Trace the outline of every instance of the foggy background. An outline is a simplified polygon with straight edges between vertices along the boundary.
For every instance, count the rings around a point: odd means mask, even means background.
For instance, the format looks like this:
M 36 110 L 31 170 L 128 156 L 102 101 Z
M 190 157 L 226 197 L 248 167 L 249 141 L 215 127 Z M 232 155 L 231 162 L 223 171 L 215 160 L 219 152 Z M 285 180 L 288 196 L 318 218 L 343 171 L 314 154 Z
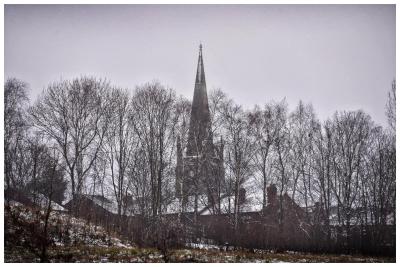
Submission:
M 35 5 L 5 5 L 5 78 L 15 77 L 30 83 L 31 102 L 51 82 L 87 75 L 106 78 L 114 85 L 133 89 L 137 85 L 156 79 L 191 100 L 193 94 L 199 42 L 203 42 L 203 53 L 206 79 L 208 90 L 220 88 L 238 103 L 247 108 L 273 100 L 279 101 L 285 97 L 292 111 L 300 99 L 307 103 L 312 103 L 319 119 L 324 120 L 338 110 L 364 109 L 378 123 L 386 126 L 385 107 L 391 82 L 395 77 L 395 5 L 229 5 Z

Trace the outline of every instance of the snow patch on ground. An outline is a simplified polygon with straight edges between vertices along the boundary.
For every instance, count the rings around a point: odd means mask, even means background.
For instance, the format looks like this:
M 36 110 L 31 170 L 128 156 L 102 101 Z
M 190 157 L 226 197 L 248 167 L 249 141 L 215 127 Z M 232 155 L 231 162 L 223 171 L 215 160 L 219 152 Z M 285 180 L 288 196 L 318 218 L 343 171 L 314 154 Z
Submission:
M 220 248 L 219 246 L 210 244 L 200 243 L 187 243 L 186 246 L 192 248 L 208 250 L 219 250 Z
M 47 209 L 49 202 L 49 198 L 48 198 L 44 195 L 40 193 L 34 193 L 36 194 L 31 194 L 29 195 L 29 199 L 34 203 L 41 207 L 43 209 Z M 51 201 L 51 209 L 54 210 L 59 211 L 63 211 L 66 209 L 54 201 Z
M 50 228 L 56 229 L 56 232 L 63 234 L 53 234 L 51 237 L 52 243 L 56 246 L 68 246 L 74 244 L 79 244 L 91 246 L 106 247 L 133 248 L 132 244 L 125 242 L 106 231 L 103 227 L 89 223 L 83 219 L 74 217 L 65 212 L 54 210 L 50 212 L 49 222 Z M 44 224 L 43 218 L 44 218 L 45 211 L 25 206 L 19 202 L 9 201 L 10 207 L 12 213 L 19 218 L 19 220 L 29 223 L 36 223 L 43 226 Z M 14 231 L 16 230 L 10 227 L 9 231 Z

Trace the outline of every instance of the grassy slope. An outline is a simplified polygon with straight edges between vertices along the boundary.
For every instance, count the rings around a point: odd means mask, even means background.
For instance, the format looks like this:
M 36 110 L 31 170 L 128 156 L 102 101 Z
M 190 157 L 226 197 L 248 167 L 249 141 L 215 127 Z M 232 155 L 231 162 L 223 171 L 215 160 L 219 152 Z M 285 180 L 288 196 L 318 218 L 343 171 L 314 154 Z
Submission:
M 379 258 L 350 255 L 332 255 L 310 254 L 293 252 L 277 253 L 259 250 L 255 252 L 243 251 L 221 251 L 217 248 L 200 249 L 196 248 L 170 250 L 166 255 L 162 255 L 158 250 L 150 248 L 138 248 L 134 245 L 123 242 L 115 236 L 107 232 L 101 227 L 87 224 L 84 220 L 75 218 L 59 212 L 52 212 L 50 219 L 51 230 L 51 244 L 48 251 L 49 261 L 54 262 L 167 262 L 395 262 L 395 258 Z M 20 221 L 16 223 L 7 211 L 5 215 L 5 262 L 39 262 L 38 256 L 27 248 L 32 237 L 28 225 L 35 221 L 36 211 L 21 205 L 14 203 L 11 210 L 16 214 Z

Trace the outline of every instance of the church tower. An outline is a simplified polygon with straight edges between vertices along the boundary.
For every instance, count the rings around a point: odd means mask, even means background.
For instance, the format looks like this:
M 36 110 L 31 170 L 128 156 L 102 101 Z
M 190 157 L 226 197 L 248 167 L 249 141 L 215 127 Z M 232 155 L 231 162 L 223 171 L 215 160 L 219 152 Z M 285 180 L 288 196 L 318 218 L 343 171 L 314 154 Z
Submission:
M 184 202 L 188 202 L 190 196 L 196 196 L 196 200 L 199 195 L 206 195 L 210 205 L 214 207 L 219 205 L 219 198 L 221 194 L 222 182 L 224 178 L 223 157 L 223 150 L 222 139 L 220 145 L 214 145 L 211 127 L 211 119 L 208 101 L 204 67 L 202 45 L 200 44 L 192 105 L 187 145 L 185 153 L 182 152 L 182 145 L 179 138 L 177 144 L 176 192 L 178 196 L 183 198 Z

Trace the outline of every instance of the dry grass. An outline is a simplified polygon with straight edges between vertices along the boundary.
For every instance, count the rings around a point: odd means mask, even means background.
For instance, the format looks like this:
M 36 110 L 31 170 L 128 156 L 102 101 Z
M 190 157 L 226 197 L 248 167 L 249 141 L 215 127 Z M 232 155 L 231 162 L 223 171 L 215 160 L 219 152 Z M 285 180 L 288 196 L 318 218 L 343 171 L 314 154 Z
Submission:
M 357 262 L 361 263 L 374 262 L 395 262 L 395 258 L 372 257 L 357 255 L 333 255 L 315 254 L 291 252 L 280 253 L 276 253 L 265 251 L 252 252 L 239 250 L 240 251 L 225 251 L 197 249 L 184 249 L 170 250 L 168 255 L 163 255 L 158 250 L 150 248 L 132 248 L 110 247 L 84 246 L 73 246 L 57 247 L 55 246 L 49 249 L 49 258 L 51 262 L 167 262 L 233 262 L 231 263 L 240 262 L 314 262 L 335 262 L 339 263 L 348 262 Z M 14 248 L 12 251 L 5 250 L 5 256 L 6 262 L 36 262 L 40 260 L 22 249 Z
M 52 262 L 210 262 L 214 263 L 219 262 L 362 262 L 395 262 L 395 258 L 374 257 L 355 255 L 330 255 L 293 252 L 275 253 L 271 251 L 261 250 L 250 251 L 246 250 L 220 251 L 216 246 L 206 249 L 191 248 L 170 250 L 165 254 L 156 249 L 150 248 L 137 248 L 136 246 L 123 244 L 120 240 L 106 232 L 100 227 L 88 227 L 85 221 L 73 218 L 71 238 L 71 242 L 62 242 L 55 237 L 51 237 L 55 240 L 48 250 L 48 259 Z M 26 243 L 31 240 L 29 229 L 24 227 L 24 224 L 15 225 L 6 211 L 5 221 L 6 223 L 5 231 L 6 243 L 4 254 L 6 262 L 39 262 L 39 258 L 27 248 Z M 19 216 L 22 222 L 30 222 L 33 217 L 33 211 L 21 206 L 15 206 L 14 209 L 21 213 Z M 54 213 L 51 218 L 51 227 L 58 221 L 62 221 L 68 219 L 66 215 Z
M 223 252 L 215 250 L 188 249 L 184 250 L 176 250 L 171 257 L 171 261 L 180 262 L 258 262 L 363 262 L 395 262 L 395 258 L 390 258 L 372 257 L 356 255 L 339 255 L 300 253 L 294 252 L 276 253 L 265 251 L 252 252 L 244 251 L 231 251 Z

